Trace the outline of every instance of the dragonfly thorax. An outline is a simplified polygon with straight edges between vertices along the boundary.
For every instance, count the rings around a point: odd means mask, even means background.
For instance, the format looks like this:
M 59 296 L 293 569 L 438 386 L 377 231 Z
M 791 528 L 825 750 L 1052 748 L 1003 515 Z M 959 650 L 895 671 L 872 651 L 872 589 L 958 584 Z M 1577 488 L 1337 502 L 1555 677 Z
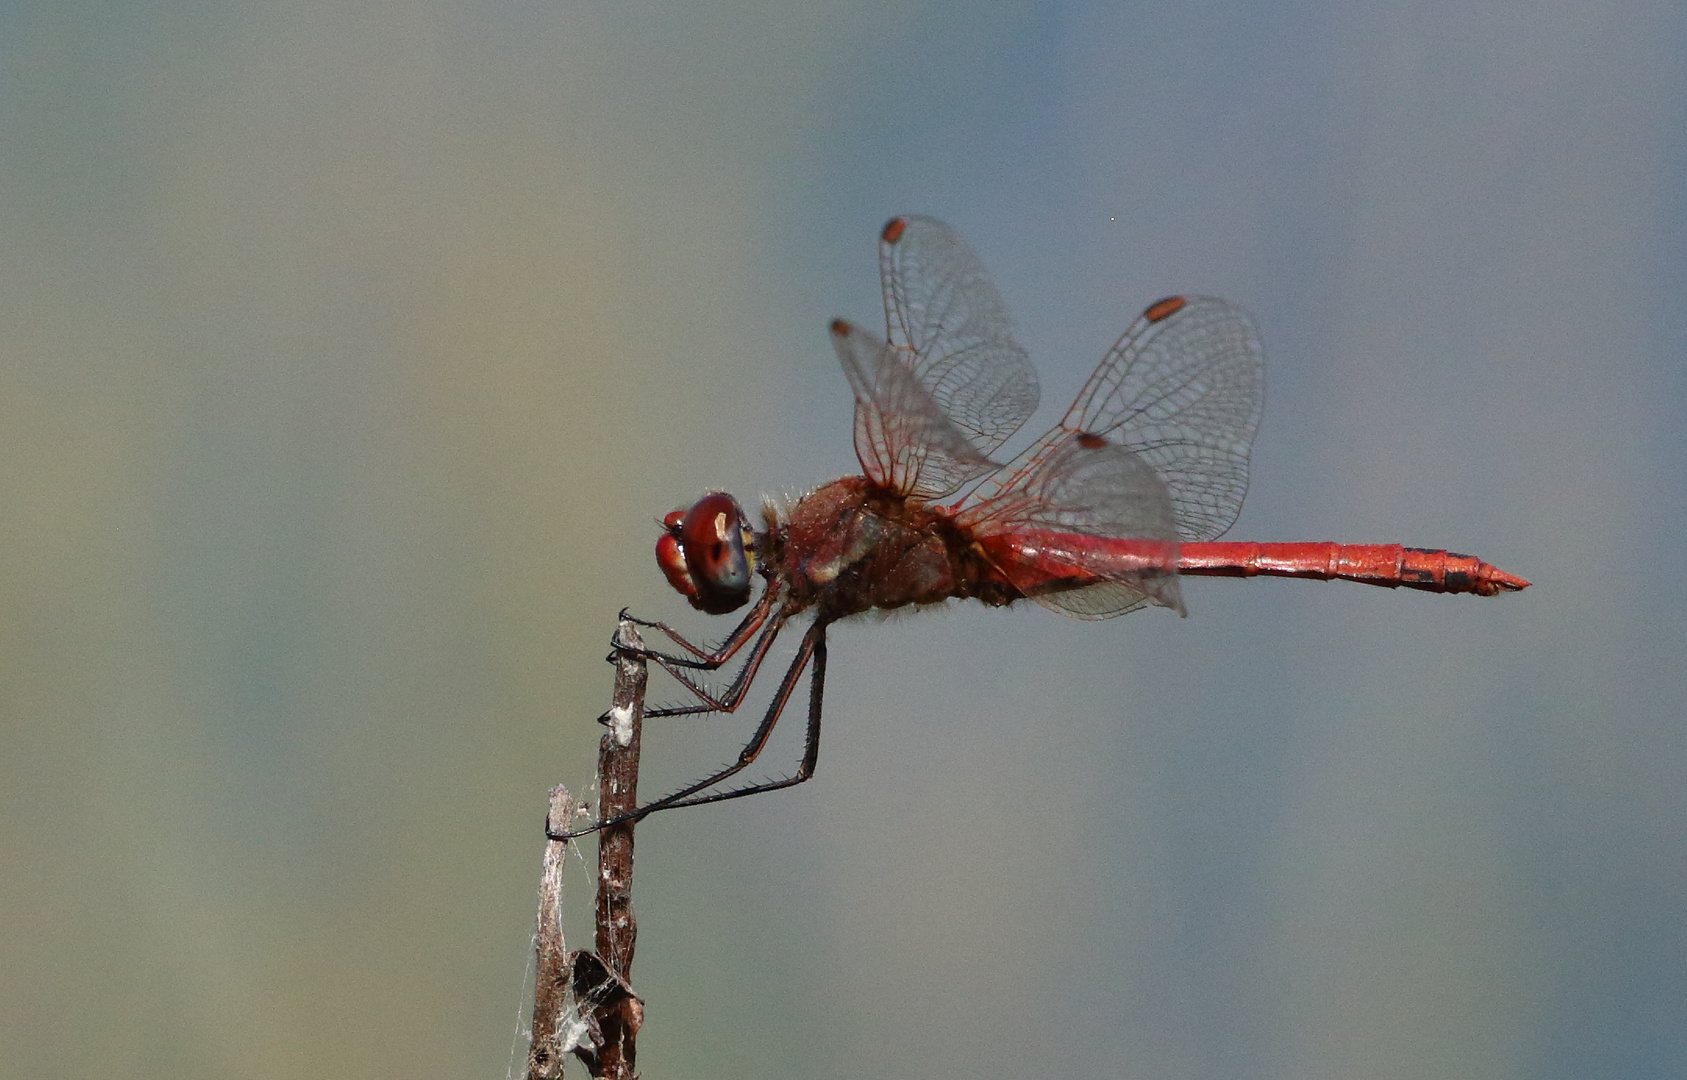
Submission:
M 970 539 L 944 511 L 879 487 L 859 475 L 832 482 L 803 497 L 790 511 L 771 557 L 789 590 L 789 603 L 803 607 L 818 606 L 828 618 L 839 618 L 873 609 L 932 604 L 952 598 L 976 597 L 992 604 L 1005 603 L 1018 596 L 978 555 Z

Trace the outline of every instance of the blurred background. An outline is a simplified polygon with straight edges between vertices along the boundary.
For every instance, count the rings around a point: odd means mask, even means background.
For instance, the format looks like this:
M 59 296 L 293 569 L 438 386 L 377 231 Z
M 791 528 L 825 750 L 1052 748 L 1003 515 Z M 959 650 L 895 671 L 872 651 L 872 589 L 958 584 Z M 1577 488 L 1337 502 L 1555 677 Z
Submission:
M 546 790 L 588 790 L 612 672 L 602 659 L 620 606 L 713 637 L 731 624 L 689 611 L 652 565 L 657 516 L 710 488 L 787 497 L 852 470 L 849 393 L 823 332 L 831 316 L 877 322 L 876 230 L 895 212 L 952 221 L 991 268 L 1044 379 L 1042 429 L 1142 305 L 1178 290 L 1225 295 L 1256 314 L 1268 349 L 1268 403 L 1237 538 L 1398 542 L 1468 551 L 1536 583 L 1496 601 L 1289 581 L 1188 581 L 1186 621 L 1158 609 L 1100 625 L 979 607 L 835 628 L 819 778 L 790 792 L 653 818 L 638 831 L 640 1066 L 648 1077 L 1675 1077 L 1687 1073 L 1687 374 L 1687 9 L 1671 3 L 843 3 L 167 2 L 154 4 L 13 3 L 0 14 L 0 1076 L 495 1078 L 520 1065 Z M 731 757 L 761 709 L 649 727 L 644 784 L 654 796 Z M 568 886 L 570 935 L 587 941 L 591 886 L 582 872 Z M 794 723 L 766 768 L 795 763 Z

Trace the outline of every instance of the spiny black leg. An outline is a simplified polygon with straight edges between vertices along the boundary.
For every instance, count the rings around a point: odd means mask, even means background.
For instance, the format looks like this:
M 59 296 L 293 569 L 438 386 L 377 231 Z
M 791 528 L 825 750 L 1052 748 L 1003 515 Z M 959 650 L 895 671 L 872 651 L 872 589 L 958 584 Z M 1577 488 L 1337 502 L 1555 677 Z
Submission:
M 675 794 L 679 801 L 667 804 L 664 808 L 702 805 L 795 786 L 811 778 L 816 771 L 822 710 L 826 657 L 824 624 L 811 628 L 810 634 L 813 638 L 809 714 L 805 738 L 804 756 L 796 772 L 791 776 L 730 791 L 685 798 L 683 792 Z M 749 760 L 741 760 L 740 769 L 755 758 L 752 754 Z M 724 779 L 729 772 L 716 779 Z
M 691 655 L 687 657 L 675 656 L 644 648 L 630 650 L 617 639 L 612 639 L 612 647 L 619 651 L 633 652 L 644 658 L 661 661 L 664 667 L 678 666 L 706 670 L 718 669 L 753 637 L 773 608 L 777 590 L 767 588 L 739 625 L 713 650 L 704 649 L 694 644 L 663 622 L 639 619 L 622 610 L 621 617 L 639 626 L 660 631 Z
M 815 643 L 811 681 L 811 693 L 808 723 L 805 739 L 805 752 L 796 776 L 790 783 L 799 783 L 811 777 L 816 772 L 827 656 L 826 643 L 823 630 Z
M 811 777 L 816 763 L 824 679 L 826 622 L 818 619 L 807 632 L 761 723 L 734 763 L 695 783 L 627 813 L 576 830 L 548 834 L 552 840 L 570 839 L 625 821 L 636 821 L 656 811 L 681 806 L 701 805 L 792 786 Z M 812 658 L 815 664 L 811 685 L 810 713 L 803 761 L 795 776 L 726 792 L 698 794 L 730 778 L 755 761 L 766 745 L 805 668 Z M 770 627 L 769 634 L 775 633 L 778 627 Z
M 790 617 L 782 611 L 770 620 L 746 659 L 723 693 L 713 694 L 702 687 L 682 670 L 670 666 L 660 654 L 654 657 L 657 663 L 699 700 L 700 704 L 652 710 L 647 710 L 646 717 L 658 717 L 717 712 L 736 712 L 772 645 Z

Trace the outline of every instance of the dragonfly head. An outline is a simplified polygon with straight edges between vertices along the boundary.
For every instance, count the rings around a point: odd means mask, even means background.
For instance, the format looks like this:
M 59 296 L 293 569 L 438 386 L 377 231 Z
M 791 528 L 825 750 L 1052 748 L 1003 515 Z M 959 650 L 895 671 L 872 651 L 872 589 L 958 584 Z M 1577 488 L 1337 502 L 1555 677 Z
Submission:
M 656 546 L 657 561 L 669 583 L 696 608 L 710 614 L 723 614 L 736 610 L 749 601 L 754 567 L 754 535 L 737 501 L 728 494 L 716 492 L 705 496 L 687 510 L 674 510 L 663 518 L 664 532 Z

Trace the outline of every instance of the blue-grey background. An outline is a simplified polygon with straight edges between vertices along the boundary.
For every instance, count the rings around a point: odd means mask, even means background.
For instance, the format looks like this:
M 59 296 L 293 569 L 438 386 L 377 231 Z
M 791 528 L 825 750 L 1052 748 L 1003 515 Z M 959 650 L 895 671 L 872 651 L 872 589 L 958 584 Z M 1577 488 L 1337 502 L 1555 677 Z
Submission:
M 1105 624 L 969 609 L 836 628 L 820 778 L 796 791 L 652 819 L 639 833 L 641 1064 L 649 1077 L 1676 1077 L 1687 1073 L 1687 439 L 1687 9 L 1673 3 L 703 3 L 167 2 L 14 4 L 0 8 L 0 1066 L 4 1077 L 490 1077 L 505 1073 L 521 1026 L 546 787 L 587 787 L 610 682 L 604 644 L 622 604 L 709 636 L 727 628 L 686 609 L 652 566 L 653 519 L 710 487 L 787 496 L 851 470 L 849 394 L 823 334 L 827 318 L 878 319 L 874 235 L 893 212 L 951 220 L 991 267 L 1043 376 L 1047 423 L 1136 310 L 1169 291 L 1217 293 L 1255 312 L 1269 350 L 1269 394 L 1238 538 L 1394 541 L 1469 551 L 1537 583 L 1495 601 L 1294 582 L 1190 581 L 1188 621 L 1155 610 Z M 652 794 L 730 756 L 750 717 L 651 728 L 645 781 Z M 569 930 L 583 940 L 589 884 L 570 883 Z

